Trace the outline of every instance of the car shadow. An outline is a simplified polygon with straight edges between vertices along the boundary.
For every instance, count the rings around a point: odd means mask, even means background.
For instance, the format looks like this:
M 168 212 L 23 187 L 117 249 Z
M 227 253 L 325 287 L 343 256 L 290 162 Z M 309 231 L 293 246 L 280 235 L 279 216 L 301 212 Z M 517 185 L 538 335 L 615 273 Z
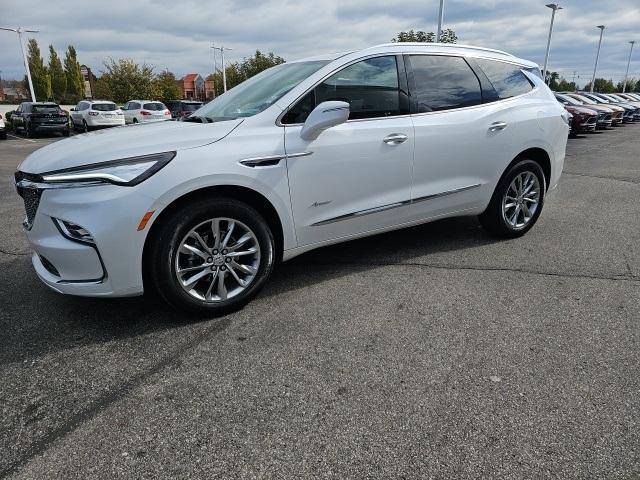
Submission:
M 4 329 L 0 340 L 0 364 L 22 361 L 56 351 L 98 343 L 109 342 L 172 329 L 191 328 L 196 323 L 210 321 L 221 322 L 231 316 L 214 319 L 199 319 L 174 311 L 152 295 L 119 299 L 100 299 L 65 296 L 51 291 L 38 280 L 30 264 L 29 255 L 23 255 L 4 263 L 4 268 L 0 269 L 0 284 L 4 285 L 0 308 L 0 326 Z M 394 231 L 315 250 L 278 266 L 265 288 L 254 302 L 338 277 L 392 263 L 410 263 L 411 259 L 439 252 L 454 251 L 486 245 L 498 241 L 485 233 L 475 217 L 459 217 Z

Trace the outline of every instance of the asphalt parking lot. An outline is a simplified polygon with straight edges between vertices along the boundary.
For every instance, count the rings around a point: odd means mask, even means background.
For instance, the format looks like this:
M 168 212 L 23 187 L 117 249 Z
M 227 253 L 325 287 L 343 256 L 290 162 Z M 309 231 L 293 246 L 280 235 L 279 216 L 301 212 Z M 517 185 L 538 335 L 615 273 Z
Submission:
M 58 138 L 0 140 L 0 408 L 0 477 L 31 478 L 481 478 L 640 478 L 640 124 L 570 139 L 565 171 L 558 189 L 548 198 L 540 221 L 524 238 L 499 242 L 487 236 L 474 218 L 452 219 L 314 251 L 280 266 L 265 291 L 244 310 L 217 320 L 193 322 L 148 299 L 94 300 L 60 296 L 41 285 L 31 267 L 29 248 L 22 232 L 23 206 L 13 187 L 12 175 L 18 163 L 33 150 Z

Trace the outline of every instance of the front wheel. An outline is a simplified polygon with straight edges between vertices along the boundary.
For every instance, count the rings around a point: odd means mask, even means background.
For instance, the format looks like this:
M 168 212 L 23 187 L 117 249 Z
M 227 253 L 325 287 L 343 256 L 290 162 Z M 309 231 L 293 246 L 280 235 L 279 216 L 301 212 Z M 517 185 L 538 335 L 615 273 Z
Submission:
M 493 235 L 505 238 L 514 238 L 522 236 L 533 227 L 540 215 L 543 207 L 546 188 L 545 177 L 541 167 L 537 162 L 524 159 L 513 165 L 503 176 L 498 183 L 488 207 L 479 217 L 481 224 Z
M 272 272 L 275 261 L 275 244 L 273 235 L 268 225 L 258 212 L 245 203 L 232 199 L 219 197 L 200 200 L 176 210 L 155 229 L 146 262 L 149 279 L 163 298 L 176 309 L 199 315 L 217 316 L 239 309 L 256 296 Z

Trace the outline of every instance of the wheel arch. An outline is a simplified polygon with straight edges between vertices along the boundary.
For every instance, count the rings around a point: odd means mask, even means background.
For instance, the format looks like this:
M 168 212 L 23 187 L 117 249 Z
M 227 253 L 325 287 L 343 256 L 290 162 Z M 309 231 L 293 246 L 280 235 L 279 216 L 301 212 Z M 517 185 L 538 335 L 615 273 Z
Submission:
M 543 171 L 545 178 L 545 189 L 548 190 L 550 185 L 552 172 L 551 169 L 551 157 L 545 149 L 538 147 L 532 147 L 534 148 L 529 148 L 519 153 L 504 171 L 502 175 L 506 174 L 513 165 L 520 161 L 525 159 L 534 161 L 540 165 Z
M 187 193 L 175 199 L 161 211 L 151 226 L 144 242 L 142 257 L 143 286 L 149 284 L 147 276 L 150 259 L 148 255 L 151 243 L 155 237 L 155 233 L 169 216 L 184 205 L 199 199 L 221 197 L 231 198 L 248 204 L 262 215 L 272 231 L 276 245 L 276 261 L 282 261 L 284 246 L 284 234 L 283 225 L 278 212 L 270 200 L 260 193 L 247 187 L 236 185 L 219 185 L 200 188 Z

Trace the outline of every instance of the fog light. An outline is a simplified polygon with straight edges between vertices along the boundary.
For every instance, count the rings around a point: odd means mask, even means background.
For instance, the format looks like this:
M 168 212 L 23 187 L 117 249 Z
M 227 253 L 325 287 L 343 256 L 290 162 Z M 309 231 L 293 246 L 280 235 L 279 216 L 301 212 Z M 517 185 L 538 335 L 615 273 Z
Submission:
M 55 223 L 62 234 L 66 237 L 72 240 L 79 241 L 85 243 L 90 243 L 94 244 L 95 242 L 90 232 L 81 226 L 69 221 L 53 218 L 54 223 Z

